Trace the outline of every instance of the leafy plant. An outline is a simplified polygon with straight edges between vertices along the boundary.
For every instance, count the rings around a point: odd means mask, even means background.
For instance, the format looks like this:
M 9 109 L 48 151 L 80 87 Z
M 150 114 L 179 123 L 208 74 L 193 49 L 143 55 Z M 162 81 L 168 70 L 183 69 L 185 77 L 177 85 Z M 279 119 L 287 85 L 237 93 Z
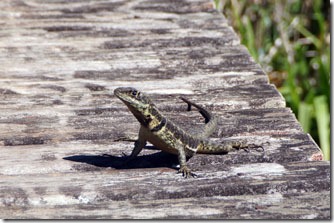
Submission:
M 288 106 L 294 111 L 305 132 L 309 132 L 315 140 L 320 146 L 323 151 L 325 160 L 330 160 L 330 116 L 329 112 L 330 98 L 330 52 L 329 15 L 330 5 L 329 1 L 317 0 L 282 0 L 278 1 L 270 0 L 215 0 L 217 8 L 224 11 L 235 30 L 240 34 L 242 42 L 249 50 L 251 54 L 262 66 L 269 75 L 271 82 L 275 84 L 285 98 Z

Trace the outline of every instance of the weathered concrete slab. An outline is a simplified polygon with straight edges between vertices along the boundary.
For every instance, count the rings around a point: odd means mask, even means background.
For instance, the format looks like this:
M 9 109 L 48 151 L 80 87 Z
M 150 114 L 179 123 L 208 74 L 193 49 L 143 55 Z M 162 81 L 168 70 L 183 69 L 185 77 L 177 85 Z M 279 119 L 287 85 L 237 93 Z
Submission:
M 113 0 L 85 1 L 41 0 L 2 0 L 0 6 L 0 98 L 0 217 L 8 219 L 19 218 L 90 218 L 159 218 L 288 219 L 330 219 L 330 177 L 329 162 L 322 161 L 321 151 L 311 138 L 303 132 L 291 110 L 285 107 L 285 101 L 251 57 L 223 16 L 214 10 L 211 3 L 203 0 L 159 1 L 135 0 L 131 1 Z M 200 176 L 195 179 L 184 179 L 176 173 L 177 158 L 148 146 L 134 162 L 125 167 L 123 153 L 130 154 L 140 125 L 122 103 L 112 93 L 115 88 L 122 86 L 133 86 L 149 94 L 164 114 L 188 131 L 195 133 L 201 130 L 204 121 L 196 111 L 186 111 L 186 106 L 178 97 L 182 95 L 212 110 L 219 118 L 219 128 L 212 136 L 212 140 L 246 138 L 250 141 L 268 143 L 263 152 L 255 151 L 248 153 L 241 151 L 223 155 L 197 155 L 189 160 L 189 166 Z

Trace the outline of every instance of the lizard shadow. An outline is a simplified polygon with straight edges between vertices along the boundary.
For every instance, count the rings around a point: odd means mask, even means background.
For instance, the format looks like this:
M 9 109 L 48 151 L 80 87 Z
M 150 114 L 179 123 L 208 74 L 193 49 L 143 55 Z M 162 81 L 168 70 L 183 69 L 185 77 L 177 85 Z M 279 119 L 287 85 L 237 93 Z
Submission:
M 166 167 L 175 169 L 175 167 L 178 163 L 178 159 L 176 155 L 174 155 L 160 151 L 156 153 L 147 155 L 139 155 L 128 163 L 126 163 L 127 157 L 125 156 L 116 156 L 107 154 L 99 155 L 78 155 L 63 157 L 63 159 L 75 162 L 84 163 L 98 167 L 106 168 L 123 169 L 151 168 Z

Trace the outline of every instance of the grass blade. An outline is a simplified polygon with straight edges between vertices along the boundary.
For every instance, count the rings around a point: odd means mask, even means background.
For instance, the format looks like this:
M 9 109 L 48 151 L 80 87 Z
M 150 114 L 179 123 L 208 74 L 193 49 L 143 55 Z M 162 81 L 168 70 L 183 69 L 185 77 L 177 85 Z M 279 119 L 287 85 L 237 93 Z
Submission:
M 320 142 L 320 146 L 323 152 L 325 161 L 326 160 L 330 160 L 330 132 L 329 128 L 330 122 L 330 115 L 328 109 L 327 99 L 326 96 L 322 95 L 323 96 L 318 96 L 314 98 L 314 107 L 316 120 L 318 128 L 319 138 Z
M 301 102 L 299 106 L 298 113 L 298 119 L 301 124 L 304 131 L 306 132 L 310 132 L 311 125 L 313 114 L 313 106 L 304 102 Z

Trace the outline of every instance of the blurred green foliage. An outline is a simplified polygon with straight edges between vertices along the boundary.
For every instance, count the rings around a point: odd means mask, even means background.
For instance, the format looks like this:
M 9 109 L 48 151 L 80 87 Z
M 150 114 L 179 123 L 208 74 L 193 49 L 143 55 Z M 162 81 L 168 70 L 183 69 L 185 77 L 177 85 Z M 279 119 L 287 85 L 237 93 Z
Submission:
M 215 0 L 217 9 L 223 11 L 228 18 L 230 23 L 240 35 L 242 43 L 246 46 L 251 54 L 269 75 L 270 81 L 276 85 L 286 100 L 287 104 L 295 113 L 305 132 L 309 132 L 322 149 L 326 160 L 330 160 L 330 42 L 329 24 L 330 14 L 330 2 L 321 0 L 282 0 L 278 1 L 272 0 Z

